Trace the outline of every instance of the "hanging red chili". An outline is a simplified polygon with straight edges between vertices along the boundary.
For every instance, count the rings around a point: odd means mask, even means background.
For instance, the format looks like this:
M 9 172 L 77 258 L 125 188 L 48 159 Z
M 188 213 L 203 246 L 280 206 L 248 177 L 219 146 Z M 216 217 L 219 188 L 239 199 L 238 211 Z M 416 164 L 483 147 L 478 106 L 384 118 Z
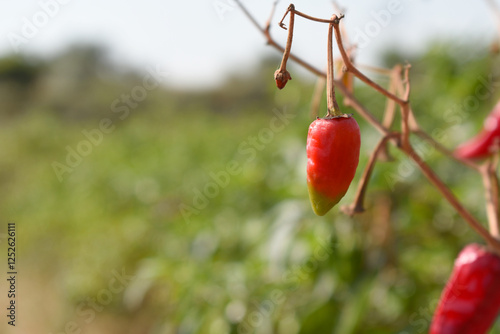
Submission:
M 430 334 L 485 334 L 492 325 L 500 310 L 500 257 L 490 252 L 480 245 L 472 244 L 464 248 L 455 261 L 453 272 L 442 294 L 431 324 Z
M 321 216 L 325 214 L 335 205 L 340 201 L 347 191 L 354 177 L 359 160 L 360 146 L 360 129 L 355 119 L 348 115 L 334 117 L 318 118 L 310 125 L 307 140 L 307 181 L 310 199 L 313 209 L 316 214 Z

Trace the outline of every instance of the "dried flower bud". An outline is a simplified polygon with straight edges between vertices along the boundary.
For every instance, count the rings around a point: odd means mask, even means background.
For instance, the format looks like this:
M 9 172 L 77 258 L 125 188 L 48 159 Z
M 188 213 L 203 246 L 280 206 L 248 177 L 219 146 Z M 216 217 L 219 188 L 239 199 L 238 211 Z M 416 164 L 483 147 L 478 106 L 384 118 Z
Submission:
M 292 79 L 290 74 L 289 72 L 285 70 L 284 72 L 281 70 L 279 69 L 275 71 L 274 76 L 276 83 L 276 84 L 279 89 L 283 89 L 288 81 Z

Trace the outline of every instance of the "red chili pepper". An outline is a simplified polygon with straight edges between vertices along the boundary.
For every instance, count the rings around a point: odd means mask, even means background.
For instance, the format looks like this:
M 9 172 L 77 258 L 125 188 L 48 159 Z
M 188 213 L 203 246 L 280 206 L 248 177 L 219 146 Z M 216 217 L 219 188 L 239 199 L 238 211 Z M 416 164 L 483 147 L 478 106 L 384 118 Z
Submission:
M 498 151 L 500 146 L 500 101 L 493 109 L 486 119 L 482 131 L 477 135 L 468 141 L 462 144 L 455 150 L 454 155 L 459 158 L 466 159 L 464 158 L 470 159 L 485 158 L 492 155 Z
M 350 116 L 346 115 L 345 116 L 335 117 L 319 118 L 312 123 L 309 128 L 307 140 L 307 180 L 310 198 L 313 209 L 316 214 L 321 216 L 325 214 L 335 205 L 340 201 L 347 191 L 351 182 L 354 177 L 359 160 L 360 144 L 360 129 L 355 119 Z
M 431 325 L 430 334 L 485 334 L 492 325 L 500 310 L 500 257 L 494 254 L 477 244 L 471 244 L 464 248 L 455 261 L 453 272 L 442 294 Z

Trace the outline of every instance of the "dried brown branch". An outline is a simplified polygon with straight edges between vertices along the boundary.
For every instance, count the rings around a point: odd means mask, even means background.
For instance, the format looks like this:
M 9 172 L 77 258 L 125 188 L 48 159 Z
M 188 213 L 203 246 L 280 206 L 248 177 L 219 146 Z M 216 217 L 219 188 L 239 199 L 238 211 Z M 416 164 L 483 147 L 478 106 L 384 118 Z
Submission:
M 352 101 L 351 107 L 355 109 L 359 114 L 373 126 L 384 136 L 390 132 L 386 128 L 382 126 L 378 120 L 363 106 L 359 102 L 348 90 L 341 81 L 335 79 L 334 84 L 340 89 L 344 95 L 344 97 Z M 283 53 L 285 50 L 282 46 L 275 42 L 271 35 L 269 30 L 261 27 L 252 15 L 241 2 L 240 0 L 235 0 L 235 3 L 240 7 L 244 14 L 252 23 L 264 36 L 266 38 L 267 44 L 273 47 Z M 326 73 L 320 70 L 298 57 L 291 53 L 289 58 L 315 75 L 326 78 Z
M 350 107 L 357 111 L 362 117 L 376 129 L 384 136 L 390 135 L 390 131 L 379 122 L 374 116 L 343 84 L 340 80 L 335 80 L 334 82 L 337 88 L 341 91 L 345 98 L 349 99 L 350 103 Z
M 411 68 L 411 66 L 410 64 L 406 64 L 404 67 L 403 76 L 404 79 L 403 84 L 405 85 L 406 89 L 406 90 L 403 97 L 404 101 L 408 101 L 409 103 L 409 99 L 411 90 L 411 86 L 409 72 Z
M 386 105 L 383 118 L 382 123 L 386 128 L 390 128 L 392 125 L 394 120 L 396 109 L 396 105 L 395 101 L 391 99 L 387 99 Z M 390 84 L 388 89 L 393 95 L 395 92 L 395 85 L 394 81 L 391 76 L 391 79 Z
M 357 65 L 358 67 L 366 70 L 372 72 L 390 77 L 393 73 L 394 71 L 394 67 L 393 69 L 381 68 L 364 64 L 359 64 L 361 65 Z M 401 65 L 397 65 L 395 66 L 399 66 Z
M 389 129 L 392 127 L 394 120 L 396 112 L 396 107 L 397 105 L 393 99 L 387 99 L 386 105 L 383 116 L 382 121 L 383 126 Z M 386 141 L 382 147 L 378 155 L 380 161 L 392 161 L 393 159 L 389 153 L 388 144 Z M 390 77 L 390 81 L 388 89 L 392 94 L 395 94 L 396 88 L 394 77 L 394 73 L 398 73 L 397 69 L 392 68 L 394 69 L 389 72 L 388 73 Z
M 330 24 L 332 23 L 334 19 L 333 18 L 328 20 L 326 19 L 319 18 L 308 15 L 297 10 L 295 10 L 295 13 L 300 16 L 309 20 L 318 22 L 322 23 L 326 23 Z M 338 16 L 335 16 L 335 20 L 337 17 Z
M 453 155 L 453 152 L 448 149 L 437 141 L 425 131 L 421 129 L 416 119 L 410 104 L 408 104 L 408 125 L 410 132 L 415 134 L 422 139 L 430 143 L 430 144 L 444 155 L 455 160 L 460 163 L 479 172 L 480 166 L 474 162 L 470 160 L 464 159 L 459 159 Z M 399 75 L 395 77 L 396 87 L 396 94 L 403 94 L 409 97 L 409 85 L 407 85 L 405 89 L 404 81 L 399 80 L 400 76 Z
M 364 200 L 366 192 L 374 167 L 388 140 L 394 137 L 398 136 L 398 134 L 391 134 L 381 138 L 381 139 L 377 144 L 370 157 L 366 167 L 360 180 L 358 184 L 357 193 L 356 191 L 355 199 L 353 203 L 342 208 L 342 212 L 352 217 L 354 214 L 361 213 L 365 211 L 364 204 Z
M 276 9 L 277 6 L 279 2 L 279 0 L 275 0 L 277 1 L 274 1 L 271 11 L 271 12 L 267 21 L 265 25 L 265 26 L 264 30 L 269 32 L 271 26 L 272 20 L 274 16 Z
M 340 79 L 351 94 L 354 94 L 354 76 L 350 73 L 346 71 L 345 72 L 345 67 L 343 66 Z M 348 98 L 344 98 L 343 102 L 345 106 L 350 107 L 351 107 L 350 101 Z
M 498 163 L 498 159 L 496 156 L 494 160 L 490 159 L 484 164 L 480 167 L 480 172 L 485 190 L 485 197 L 487 217 L 488 217 L 489 229 L 490 233 L 495 237 L 500 238 L 499 203 L 498 197 L 499 193 L 498 177 L 496 173 L 496 166 Z
M 341 31 L 339 26 L 340 20 L 343 16 L 341 16 L 334 24 L 334 29 L 338 47 L 345 64 L 347 70 L 351 72 L 358 78 L 364 82 L 368 85 L 384 95 L 389 98 L 394 100 L 394 101 L 402 106 L 409 103 L 407 102 L 409 101 L 401 99 L 397 95 L 392 94 L 382 87 L 367 77 L 355 67 L 353 63 L 351 62 L 343 44 L 342 36 Z
M 489 245 L 491 247 L 500 253 L 500 240 L 492 236 L 479 222 L 460 202 L 446 185 L 441 180 L 437 175 L 425 162 L 412 148 L 410 148 L 403 151 L 415 162 L 422 172 L 428 179 L 439 191 L 443 196 L 464 219 Z
M 333 47 L 333 25 L 334 24 L 330 23 L 328 33 L 328 51 L 328 64 L 327 87 L 327 100 L 328 116 L 338 116 L 342 115 L 335 96 L 334 72 L 335 64 L 334 66 Z M 337 20 L 337 15 L 333 15 L 331 19 L 333 21 Z
M 392 95 L 403 95 L 402 100 L 409 101 L 410 90 L 409 73 L 409 67 L 408 65 L 403 68 L 401 65 L 393 67 L 393 72 L 391 76 L 391 81 L 394 85 L 396 89 L 396 93 Z M 411 148 L 410 137 L 411 130 L 410 125 L 410 121 L 411 107 L 409 103 L 399 103 L 394 99 L 388 98 L 399 104 L 401 112 L 402 123 L 401 128 L 402 133 L 401 140 L 401 144 L 404 150 Z
M 283 89 L 288 81 L 292 79 L 290 74 L 286 68 L 287 62 L 290 56 L 291 48 L 293 39 L 294 19 L 295 15 L 294 12 L 294 8 L 293 4 L 291 4 L 279 24 L 281 27 L 286 29 L 283 23 L 283 21 L 289 12 L 290 16 L 289 24 L 287 41 L 286 46 L 281 63 L 279 69 L 275 71 L 274 76 L 278 89 Z M 267 28 L 266 31 L 270 31 Z
M 495 238 L 500 239 L 500 232 L 499 203 L 500 187 L 498 175 L 496 171 L 497 170 L 496 166 L 490 170 L 491 184 L 491 193 L 492 201 L 494 209 L 496 221 L 494 220 L 490 222 L 490 232 Z
M 409 66 L 405 67 L 403 75 L 401 75 L 401 69 L 397 69 L 398 74 L 395 78 L 395 93 L 385 89 L 371 80 L 358 70 L 350 60 L 342 40 L 342 34 L 338 24 L 343 16 L 338 17 L 334 16 L 331 20 L 315 18 L 293 9 L 296 15 L 318 22 L 327 23 L 333 26 L 338 48 L 347 70 L 371 87 L 399 105 L 401 110 L 403 122 L 402 133 L 390 133 L 388 122 L 380 123 L 366 107 L 358 101 L 341 80 L 332 80 L 333 84 L 341 91 L 354 109 L 374 127 L 381 133 L 383 137 L 372 154 L 359 186 L 355 202 L 350 211 L 355 212 L 363 209 L 363 200 L 368 182 L 377 159 L 385 144 L 390 141 L 415 162 L 424 175 L 463 218 L 488 244 L 495 251 L 500 254 L 500 242 L 498 238 L 498 195 L 499 191 L 498 180 L 493 168 L 489 167 L 484 173 L 488 176 L 484 179 L 488 190 L 489 215 L 495 214 L 496 219 L 490 225 L 491 233 L 467 210 L 446 185 L 415 151 L 409 140 L 410 133 L 415 132 L 443 149 L 430 135 L 420 129 L 412 111 L 409 101 L 410 92 L 409 73 Z M 242 10 L 264 35 L 267 40 L 268 44 L 283 52 L 283 48 L 272 39 L 269 29 L 261 28 L 239 0 L 235 0 Z M 290 54 L 290 58 L 313 73 L 324 78 L 325 74 L 306 62 Z M 459 161 L 474 168 L 474 163 Z
M 285 48 L 273 40 L 270 34 L 270 30 L 266 27 L 262 28 L 257 21 L 244 5 L 242 4 L 240 0 L 234 0 L 238 7 L 242 10 L 244 14 L 257 29 L 259 31 L 266 37 L 267 44 L 277 49 L 278 51 L 283 52 L 285 51 Z M 289 59 L 293 60 L 298 64 L 306 69 L 315 75 L 322 76 L 326 77 L 326 74 L 322 71 L 311 65 L 305 61 L 298 57 L 292 54 L 291 53 Z

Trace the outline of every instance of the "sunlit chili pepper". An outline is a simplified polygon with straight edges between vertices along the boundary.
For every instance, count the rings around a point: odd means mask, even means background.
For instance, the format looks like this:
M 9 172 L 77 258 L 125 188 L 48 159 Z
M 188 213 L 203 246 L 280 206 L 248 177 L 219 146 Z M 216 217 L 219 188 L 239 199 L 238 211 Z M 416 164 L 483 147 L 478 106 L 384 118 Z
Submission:
M 311 203 L 315 213 L 321 216 L 325 214 L 336 204 L 340 201 L 347 191 L 354 177 L 359 160 L 360 146 L 360 130 L 358 125 L 354 118 L 347 115 L 335 117 L 319 118 L 312 123 L 309 128 L 307 140 L 307 181 Z
M 464 248 L 455 261 L 453 272 L 442 294 L 431 325 L 430 334 L 482 334 L 487 332 L 495 320 L 500 309 L 500 257 L 490 252 L 478 244 L 471 244 Z

